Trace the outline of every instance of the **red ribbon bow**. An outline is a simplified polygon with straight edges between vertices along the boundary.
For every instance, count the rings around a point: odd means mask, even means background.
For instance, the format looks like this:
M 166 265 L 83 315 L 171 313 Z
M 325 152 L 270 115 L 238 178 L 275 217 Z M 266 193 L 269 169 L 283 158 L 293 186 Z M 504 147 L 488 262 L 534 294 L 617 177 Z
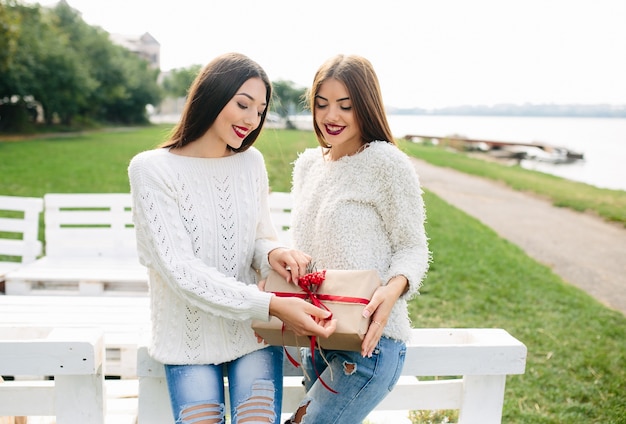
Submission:
M 313 305 L 331 312 L 331 314 L 327 319 L 332 319 L 332 313 L 329 308 L 322 303 L 320 298 L 317 293 L 321 285 L 325 279 L 326 270 L 310 273 L 304 275 L 298 279 L 298 284 L 300 288 L 302 288 L 306 295 L 306 299 L 310 300 Z

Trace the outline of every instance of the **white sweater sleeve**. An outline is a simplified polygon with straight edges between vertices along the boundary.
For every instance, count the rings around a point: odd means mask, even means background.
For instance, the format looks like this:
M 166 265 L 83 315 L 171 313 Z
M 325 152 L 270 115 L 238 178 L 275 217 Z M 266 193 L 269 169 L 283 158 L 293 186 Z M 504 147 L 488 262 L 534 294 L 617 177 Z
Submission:
M 384 168 L 387 171 L 378 175 L 384 175 L 384 180 L 380 180 L 380 190 L 381 196 L 377 206 L 390 241 L 392 252 L 391 263 L 385 281 L 396 275 L 403 275 L 409 280 L 409 289 L 405 296 L 410 296 L 416 293 L 421 286 L 429 267 L 431 257 L 424 225 L 426 218 L 425 210 L 419 178 L 411 162 L 401 151 L 397 150 L 392 156 L 385 159 L 390 159 Z

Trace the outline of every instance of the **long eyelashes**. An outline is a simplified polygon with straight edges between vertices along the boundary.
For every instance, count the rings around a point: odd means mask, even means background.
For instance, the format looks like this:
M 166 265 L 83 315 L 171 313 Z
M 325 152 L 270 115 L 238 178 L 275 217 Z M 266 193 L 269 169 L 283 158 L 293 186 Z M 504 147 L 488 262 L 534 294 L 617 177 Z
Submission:
M 348 111 L 352 110 L 352 106 L 341 106 L 340 109 L 344 111 Z M 327 107 L 329 105 L 323 104 L 325 105 L 319 104 L 318 105 L 317 103 L 316 108 L 321 109 L 323 109 Z
M 248 108 L 249 107 L 238 102 L 237 103 L 238 107 L 243 110 L 247 110 Z M 265 112 L 265 110 L 264 110 L 260 112 L 257 112 L 258 117 L 262 117 L 262 116 Z

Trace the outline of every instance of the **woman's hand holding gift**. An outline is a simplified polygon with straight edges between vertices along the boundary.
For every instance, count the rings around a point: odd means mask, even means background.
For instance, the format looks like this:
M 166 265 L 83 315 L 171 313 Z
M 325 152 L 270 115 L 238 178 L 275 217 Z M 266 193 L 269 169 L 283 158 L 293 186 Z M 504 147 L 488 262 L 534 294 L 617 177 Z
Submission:
M 328 311 L 315 306 L 308 302 L 302 299 L 294 297 L 283 297 L 273 296 L 270 302 L 270 314 L 278 318 L 292 331 L 299 336 L 317 336 L 327 338 L 336 330 L 336 319 L 329 319 L 332 314 Z
M 363 316 L 367 318 L 371 316 L 371 323 L 361 345 L 361 353 L 363 357 L 371 357 L 374 350 L 383 333 L 383 331 L 394 304 L 405 291 L 408 286 L 408 281 L 403 275 L 398 275 L 389 280 L 387 284 L 378 288 L 374 293 L 371 300 L 363 311 Z
M 275 316 L 281 320 L 285 326 L 299 336 L 317 336 L 327 338 L 336 330 L 336 320 L 330 319 L 332 314 L 328 311 L 313 305 L 303 299 L 292 297 L 282 297 L 274 296 L 270 302 L 270 315 Z M 268 256 L 270 266 L 286 280 L 295 284 L 299 278 L 308 273 L 308 268 L 311 262 L 311 256 L 299 250 L 282 248 L 278 248 L 271 251 Z M 259 288 L 263 289 L 265 281 L 259 283 Z
M 311 256 L 299 250 L 283 248 L 277 248 L 270 251 L 268 255 L 268 259 L 271 267 L 289 282 L 297 282 L 298 278 L 307 273 L 307 268 L 311 261 Z

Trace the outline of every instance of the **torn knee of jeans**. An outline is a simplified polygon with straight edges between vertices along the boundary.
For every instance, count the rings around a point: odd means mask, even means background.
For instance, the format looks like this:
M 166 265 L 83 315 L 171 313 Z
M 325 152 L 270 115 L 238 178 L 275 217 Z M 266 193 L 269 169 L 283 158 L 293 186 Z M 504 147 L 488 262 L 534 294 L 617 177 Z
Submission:
M 275 388 L 272 380 L 258 380 L 253 383 L 250 397 L 238 404 L 236 410 L 238 423 L 262 423 L 264 422 L 271 423 L 275 422 L 276 418 L 274 407 Z
M 307 399 L 303 401 L 287 423 L 292 424 L 299 424 L 304 423 L 303 419 L 307 411 L 307 409 L 310 403 L 310 399 Z
M 345 361 L 343 363 L 344 371 L 345 375 L 351 375 L 355 373 L 356 371 L 356 365 L 357 364 Z
M 218 424 L 224 421 L 224 403 L 213 403 L 206 401 L 186 405 L 182 409 L 179 418 L 176 422 L 181 424 L 192 423 Z

